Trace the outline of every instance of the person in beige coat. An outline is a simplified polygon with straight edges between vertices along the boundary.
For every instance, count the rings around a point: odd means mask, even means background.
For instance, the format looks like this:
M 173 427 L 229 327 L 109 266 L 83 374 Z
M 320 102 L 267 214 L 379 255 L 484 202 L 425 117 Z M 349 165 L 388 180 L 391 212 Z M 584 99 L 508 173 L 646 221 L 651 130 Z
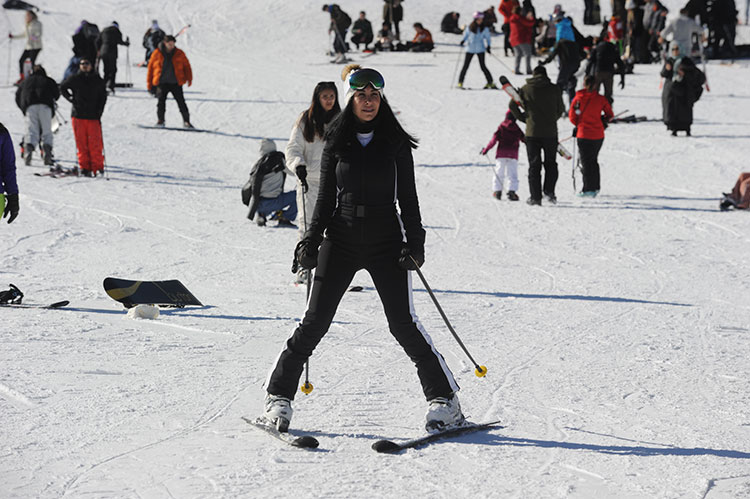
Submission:
M 287 169 L 296 176 L 299 184 L 297 191 L 297 208 L 303 212 L 298 224 L 299 230 L 299 239 L 301 240 L 307 227 L 312 221 L 312 216 L 319 190 L 320 163 L 325 142 L 324 137 L 328 124 L 340 111 L 337 88 L 334 82 L 319 82 L 315 87 L 310 107 L 300 115 L 292 129 L 290 138 L 285 151 Z M 297 283 L 304 283 L 307 274 L 303 269 L 297 275 Z
M 22 38 L 26 39 L 25 49 L 19 60 L 19 80 L 15 83 L 18 85 L 24 79 L 23 68 L 25 60 L 29 58 L 31 62 L 31 67 L 33 68 L 38 55 L 42 48 L 42 23 L 37 19 L 37 15 L 31 11 L 26 11 L 25 17 L 26 23 L 25 28 L 23 33 L 15 34 L 9 33 L 9 39 Z

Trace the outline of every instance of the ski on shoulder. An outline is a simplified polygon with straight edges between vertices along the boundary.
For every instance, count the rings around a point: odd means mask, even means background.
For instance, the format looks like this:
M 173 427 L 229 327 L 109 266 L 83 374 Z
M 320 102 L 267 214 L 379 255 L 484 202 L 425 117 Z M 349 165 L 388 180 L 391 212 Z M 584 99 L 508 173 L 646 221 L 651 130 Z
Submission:
M 441 431 L 416 438 L 400 442 L 395 442 L 391 440 L 379 440 L 372 444 L 372 449 L 379 453 L 398 453 L 406 449 L 422 447 L 430 444 L 447 440 L 463 435 L 495 429 L 501 429 L 506 427 L 499 424 L 501 420 L 487 423 L 477 423 L 465 422 L 457 426 L 451 427 Z
M 261 417 L 254 419 L 252 419 L 242 416 L 242 419 L 253 427 L 264 432 L 281 441 L 293 447 L 308 449 L 315 449 L 320 445 L 317 439 L 309 435 L 294 435 L 287 432 L 280 432 L 272 423 Z

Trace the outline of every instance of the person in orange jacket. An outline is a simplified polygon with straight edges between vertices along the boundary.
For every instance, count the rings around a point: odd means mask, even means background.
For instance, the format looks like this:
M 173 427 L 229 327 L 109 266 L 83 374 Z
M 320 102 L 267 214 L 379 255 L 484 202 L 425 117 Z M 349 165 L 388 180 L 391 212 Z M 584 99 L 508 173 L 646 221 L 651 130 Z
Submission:
M 425 28 L 421 23 L 417 22 L 413 26 L 416 32 L 413 40 L 404 44 L 399 44 L 396 50 L 406 50 L 414 52 L 427 52 L 433 50 L 434 44 L 430 31 Z
M 597 91 L 596 78 L 592 75 L 587 75 L 584 80 L 584 88 L 576 93 L 569 110 L 569 118 L 572 124 L 576 127 L 575 132 L 582 167 L 583 181 L 583 190 L 578 195 L 584 197 L 595 197 L 600 189 L 600 171 L 598 161 L 598 155 L 603 143 L 606 124 L 612 119 L 614 115 L 609 101 Z
M 170 92 L 174 96 L 183 119 L 184 128 L 193 128 L 190 120 L 189 111 L 185 102 L 182 86 L 187 83 L 190 87 L 192 83 L 192 70 L 188 59 L 184 52 L 175 46 L 176 40 L 174 36 L 167 35 L 149 60 L 147 78 L 147 85 L 149 92 L 154 93 L 158 99 L 157 106 L 157 127 L 164 127 L 166 99 Z

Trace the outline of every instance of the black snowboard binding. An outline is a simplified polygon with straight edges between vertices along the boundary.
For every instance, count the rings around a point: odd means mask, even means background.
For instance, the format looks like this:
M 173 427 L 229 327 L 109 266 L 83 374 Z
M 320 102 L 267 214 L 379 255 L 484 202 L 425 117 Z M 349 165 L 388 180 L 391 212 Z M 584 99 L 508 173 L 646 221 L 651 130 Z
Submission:
M 21 304 L 24 295 L 19 288 L 12 284 L 9 283 L 10 289 L 6 291 L 0 291 L 0 304 Z

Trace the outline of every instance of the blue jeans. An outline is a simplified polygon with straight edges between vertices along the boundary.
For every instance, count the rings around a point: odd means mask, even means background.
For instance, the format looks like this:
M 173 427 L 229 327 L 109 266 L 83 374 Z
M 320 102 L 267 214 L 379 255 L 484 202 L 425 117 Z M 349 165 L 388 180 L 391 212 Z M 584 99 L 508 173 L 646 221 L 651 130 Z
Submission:
M 282 210 L 284 216 L 287 220 L 291 221 L 295 220 L 297 214 L 296 191 L 289 191 L 287 192 L 282 192 L 277 198 L 262 198 L 259 203 L 257 210 L 258 213 L 264 216 L 274 213 L 279 210 Z

